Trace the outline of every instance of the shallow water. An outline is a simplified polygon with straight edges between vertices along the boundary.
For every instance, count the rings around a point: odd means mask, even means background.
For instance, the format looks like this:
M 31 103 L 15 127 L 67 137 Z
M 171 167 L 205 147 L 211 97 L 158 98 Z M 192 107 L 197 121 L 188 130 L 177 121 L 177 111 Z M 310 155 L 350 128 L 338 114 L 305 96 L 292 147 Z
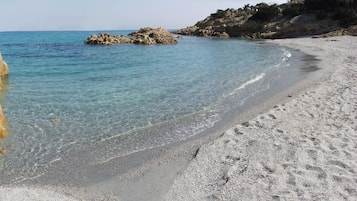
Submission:
M 211 127 L 218 122 L 232 109 L 232 105 L 242 105 L 248 98 L 261 91 L 269 89 L 270 85 L 279 74 L 279 69 L 289 67 L 290 52 L 286 48 L 234 39 L 227 40 L 206 38 L 186 37 L 179 39 L 179 45 L 140 46 L 127 44 L 111 46 L 89 46 L 83 44 L 84 39 L 94 32 L 0 32 L 0 49 L 10 68 L 6 97 L 1 101 L 7 118 L 10 137 L 4 142 L 9 154 L 1 163 L 0 170 L 3 174 L 9 174 L 21 170 L 26 172 L 24 177 L 35 177 L 32 170 L 58 160 L 64 155 L 87 146 L 105 142 L 110 149 L 95 160 L 100 164 L 116 157 L 182 140 Z M 114 33 L 127 34 L 129 31 L 118 31 Z

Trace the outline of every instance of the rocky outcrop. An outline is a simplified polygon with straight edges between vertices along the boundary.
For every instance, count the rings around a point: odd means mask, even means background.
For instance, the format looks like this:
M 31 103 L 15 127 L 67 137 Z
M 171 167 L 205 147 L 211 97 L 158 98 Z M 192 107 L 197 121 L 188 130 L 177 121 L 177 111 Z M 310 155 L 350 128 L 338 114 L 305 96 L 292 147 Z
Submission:
M 8 134 L 8 131 L 6 125 L 6 119 L 3 113 L 3 111 L 1 105 L 0 106 L 0 154 L 6 155 L 6 150 L 2 148 L 2 143 L 3 139 L 7 138 Z M 7 63 L 2 59 L 1 52 L 0 55 L 0 80 L 1 86 L 0 84 L 1 89 L 0 90 L 3 89 L 2 83 L 2 79 L 6 76 L 8 75 L 9 71 Z
M 203 20 L 198 22 L 194 26 L 190 26 L 176 31 L 176 34 L 196 36 L 213 37 L 224 37 L 222 38 L 231 37 L 235 37 L 235 34 L 233 34 L 234 29 L 240 29 L 248 19 L 252 16 L 253 12 L 253 8 L 245 9 L 235 9 L 219 10 L 215 13 L 212 14 Z
M 357 36 L 357 24 L 356 26 L 352 26 L 348 28 L 343 29 L 339 29 L 335 31 L 329 32 L 324 34 L 318 35 L 313 36 L 313 38 L 322 38 L 338 36 L 346 35 Z
M 244 8 L 235 9 L 219 10 L 203 20 L 198 22 L 193 26 L 186 27 L 175 32 L 176 34 L 185 35 L 211 37 L 235 37 L 259 39 L 290 38 L 295 37 L 326 34 L 332 32 L 330 35 L 339 34 L 346 34 L 353 35 L 355 29 L 347 28 L 357 24 L 357 18 L 356 11 L 352 9 L 347 11 L 343 10 L 337 10 L 332 12 L 322 11 L 315 11 L 307 12 L 304 8 L 302 4 L 294 5 L 283 4 L 281 5 L 269 5 L 262 3 L 255 6 L 246 5 Z
M 152 28 L 148 27 L 146 28 L 142 28 L 137 32 L 130 33 L 129 35 L 133 37 L 131 41 L 135 44 L 175 44 L 178 42 L 173 35 L 173 34 L 169 32 L 165 29 L 161 27 L 159 28 Z
M 85 42 L 86 44 L 95 45 L 111 45 L 123 43 L 142 44 L 146 45 L 161 44 L 175 44 L 178 42 L 177 41 L 172 34 L 165 29 L 163 28 L 143 28 L 138 31 L 139 32 L 134 32 L 129 34 L 130 38 L 122 35 L 100 34 L 98 36 L 94 34 L 87 38 Z
M 130 39 L 129 39 L 122 35 L 101 34 L 100 34 L 97 36 L 96 34 L 92 34 L 91 36 L 87 38 L 85 42 L 86 44 L 95 45 L 110 45 L 122 43 L 130 43 Z

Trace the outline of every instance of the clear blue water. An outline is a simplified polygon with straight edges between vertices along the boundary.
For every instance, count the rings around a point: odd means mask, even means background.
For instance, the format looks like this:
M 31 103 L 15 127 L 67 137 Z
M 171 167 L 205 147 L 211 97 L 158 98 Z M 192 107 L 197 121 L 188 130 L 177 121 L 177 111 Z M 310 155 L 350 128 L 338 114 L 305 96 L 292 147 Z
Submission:
M 221 120 L 226 113 L 231 110 L 231 106 L 243 104 L 246 98 L 268 88 L 273 74 L 280 72 L 276 69 L 287 67 L 290 54 L 285 48 L 234 39 L 225 40 L 208 38 L 186 37 L 180 39 L 177 45 L 140 46 L 127 44 L 111 46 L 88 46 L 83 43 L 86 37 L 95 32 L 0 32 L 0 50 L 5 61 L 9 64 L 10 72 L 4 98 L 1 102 L 8 121 L 9 137 L 4 143 L 10 154 L 0 162 L 0 168 L 2 172 L 21 170 L 28 171 L 36 167 L 60 160 L 63 155 L 96 143 L 110 146 L 110 150 L 99 154 L 98 162 L 104 162 L 116 157 L 182 140 L 208 129 Z M 127 31 L 115 31 L 119 34 L 127 34 Z M 61 122 L 53 123 L 54 118 Z

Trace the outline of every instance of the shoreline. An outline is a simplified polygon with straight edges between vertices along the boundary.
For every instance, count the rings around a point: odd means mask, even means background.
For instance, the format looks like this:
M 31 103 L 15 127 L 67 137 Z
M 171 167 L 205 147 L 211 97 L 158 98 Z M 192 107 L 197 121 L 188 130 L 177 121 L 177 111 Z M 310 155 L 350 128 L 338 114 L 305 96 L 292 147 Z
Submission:
M 245 123 L 237 125 L 229 129 L 220 137 L 202 146 L 196 156 L 180 174 L 175 180 L 168 194 L 165 195 L 164 200 L 315 200 L 353 200 L 357 198 L 356 184 L 357 180 L 356 124 L 355 122 L 357 106 L 356 98 L 357 94 L 357 88 L 352 84 L 357 82 L 356 67 L 357 59 L 353 52 L 356 48 L 356 38 L 345 36 L 340 37 L 317 39 L 304 38 L 276 40 L 268 42 L 301 50 L 307 54 L 314 55 L 321 60 L 318 65 L 321 69 L 322 76 L 312 78 L 294 87 L 303 90 L 293 90 L 292 98 L 284 103 L 279 103 L 265 112 Z
M 321 77 L 311 77 L 279 93 L 275 96 L 259 104 L 259 109 L 252 108 L 237 119 L 231 120 L 233 125 L 246 120 L 250 120 L 248 126 L 240 125 L 233 126 L 232 128 L 225 128 L 226 132 L 220 137 L 218 132 L 202 139 L 186 140 L 172 149 L 163 147 L 152 150 L 153 156 L 148 153 L 138 153 L 137 155 L 146 160 L 145 164 L 138 167 L 130 159 L 130 157 L 108 163 L 106 167 L 114 169 L 112 173 L 95 174 L 92 179 L 98 181 L 94 184 L 90 181 L 84 189 L 80 189 L 67 187 L 58 187 L 49 191 L 44 188 L 44 195 L 50 195 L 50 192 L 57 192 L 51 197 L 62 196 L 66 197 L 61 199 L 75 200 L 75 198 L 87 200 L 101 199 L 114 200 L 160 200 L 164 199 L 169 200 L 210 200 L 216 197 L 224 200 L 229 198 L 223 196 L 225 191 L 218 193 L 206 196 L 201 192 L 207 190 L 212 191 L 197 184 L 201 184 L 207 187 L 208 183 L 204 180 L 200 181 L 194 178 L 199 178 L 204 179 L 212 176 L 217 179 L 216 183 L 219 188 L 219 183 L 228 178 L 227 184 L 236 181 L 229 171 L 221 175 L 223 172 L 217 172 L 217 175 L 209 175 L 205 174 L 213 171 L 202 171 L 201 167 L 211 168 L 218 164 L 208 160 L 199 160 L 207 156 L 213 156 L 217 161 L 226 162 L 220 156 L 218 151 L 214 152 L 216 148 L 223 152 L 230 151 L 223 149 L 222 141 L 231 140 L 236 137 L 236 128 L 250 130 L 256 129 L 260 131 L 262 125 L 257 125 L 251 122 L 263 116 L 264 118 L 257 121 L 268 124 L 272 117 L 267 112 L 275 110 L 274 105 L 281 107 L 283 104 L 301 100 L 305 91 L 310 91 L 314 88 L 322 87 L 327 82 L 329 77 L 332 76 L 345 68 L 343 61 L 336 61 L 341 67 L 335 70 L 331 65 L 331 56 L 326 53 L 329 44 L 333 44 L 339 42 L 334 40 L 356 40 L 354 37 L 342 37 L 322 39 L 312 39 L 308 38 L 298 39 L 288 39 L 269 41 L 265 42 L 300 50 L 305 53 L 316 56 L 321 60 L 319 63 Z M 40 179 L 38 188 L 22 187 L 12 187 L 6 188 L 0 187 L 0 194 L 5 193 L 10 196 L 7 200 L 11 200 L 12 192 L 17 197 L 16 192 L 23 190 L 29 196 L 23 199 L 31 200 L 31 195 L 38 195 L 42 193 L 42 189 L 44 184 L 51 186 L 50 182 L 44 182 Z M 135 169 L 119 175 L 115 171 L 115 166 L 125 161 L 133 163 Z M 249 171 L 249 163 L 241 163 L 230 164 L 244 159 L 241 156 L 239 160 L 228 157 L 228 166 L 232 166 L 237 169 L 242 168 L 246 164 Z M 344 41 L 340 41 L 340 45 L 350 45 L 350 52 L 354 50 L 353 42 L 347 43 Z M 324 47 L 317 41 L 326 43 Z M 104 167 L 94 167 L 95 171 Z M 254 197 L 247 196 L 246 199 L 254 199 Z M 280 118 L 274 113 L 275 120 Z M 61 177 L 61 173 L 53 177 Z M 284 135 L 279 131 L 275 130 L 280 135 Z M 251 140 L 261 140 L 253 137 Z M 352 169 L 357 171 L 355 165 Z M 285 120 L 290 120 L 288 115 Z M 355 60 L 350 62 L 357 64 Z M 221 165 L 217 169 L 222 170 Z M 243 154 L 245 150 L 240 150 Z M 49 180 L 54 178 L 44 178 Z M 130 169 L 130 165 L 126 168 Z M 239 181 L 236 185 L 240 185 Z M 265 198 L 269 200 L 273 198 Z M 285 145 L 283 142 L 281 146 Z

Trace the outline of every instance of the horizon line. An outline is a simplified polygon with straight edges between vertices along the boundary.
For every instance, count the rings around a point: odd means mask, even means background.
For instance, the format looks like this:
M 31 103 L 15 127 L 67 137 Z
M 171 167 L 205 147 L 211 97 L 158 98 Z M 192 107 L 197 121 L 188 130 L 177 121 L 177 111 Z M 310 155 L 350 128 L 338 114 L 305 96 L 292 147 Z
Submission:
M 34 30 L 10 30 L 0 31 L 0 33 L 18 32 L 69 32 L 84 31 L 82 32 L 91 31 L 133 31 L 138 30 L 142 28 L 146 28 L 147 27 L 143 27 L 139 28 L 134 28 L 116 29 L 51 29 L 45 30 L 47 29 L 40 30 L 42 29 Z M 168 30 L 177 30 L 181 28 L 167 28 L 163 27 Z M 155 28 L 160 28 L 158 27 L 152 27 Z

